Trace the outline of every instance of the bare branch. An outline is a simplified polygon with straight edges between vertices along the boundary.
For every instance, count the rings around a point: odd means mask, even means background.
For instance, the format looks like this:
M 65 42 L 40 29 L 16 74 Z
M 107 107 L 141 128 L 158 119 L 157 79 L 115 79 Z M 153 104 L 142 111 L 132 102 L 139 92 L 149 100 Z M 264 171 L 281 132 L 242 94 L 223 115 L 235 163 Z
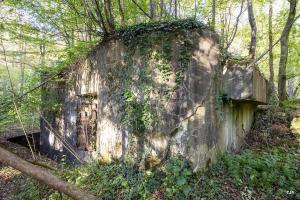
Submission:
M 238 26 L 240 19 L 241 15 L 247 10 L 245 8 L 243 11 L 244 0 L 242 0 L 241 5 L 240 11 L 236 19 L 236 20 L 233 31 L 231 32 L 233 32 L 230 37 L 229 42 L 227 44 L 225 50 L 226 48 L 226 52 L 228 50 L 232 43 L 235 37 L 237 32 Z
M 145 15 L 150 19 L 152 20 L 152 17 L 145 11 L 144 10 L 135 0 L 132 0 L 132 1 L 144 14 Z
M 248 67 L 252 67 L 253 66 L 260 60 L 272 49 L 278 44 L 283 36 L 281 34 L 281 37 L 270 47 L 258 57 L 248 65 Z M 294 23 L 299 17 L 300 19 L 300 14 L 296 16 L 293 22 Z

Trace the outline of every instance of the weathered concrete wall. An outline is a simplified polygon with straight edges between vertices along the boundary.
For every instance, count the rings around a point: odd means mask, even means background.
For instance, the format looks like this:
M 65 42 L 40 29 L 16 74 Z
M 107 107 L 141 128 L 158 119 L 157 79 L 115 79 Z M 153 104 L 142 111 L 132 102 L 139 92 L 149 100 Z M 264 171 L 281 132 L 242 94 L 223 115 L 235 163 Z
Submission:
M 224 104 L 224 119 L 222 125 L 221 131 L 223 136 L 222 144 L 223 148 L 221 148 L 230 151 L 238 149 L 243 143 L 243 140 L 246 134 L 250 131 L 254 116 L 254 114 L 256 107 L 254 104 L 248 103 L 228 103 Z
M 155 33 L 135 39 L 136 41 L 129 44 L 120 39 L 114 39 L 104 42 L 85 60 L 79 61 L 70 67 L 64 82 L 59 85 L 58 96 L 61 106 L 58 112 L 44 112 L 45 118 L 51 123 L 51 127 L 42 120 L 41 148 L 52 156 L 66 154 L 66 150 L 62 142 L 52 135 L 54 131 L 72 146 L 80 157 L 87 160 L 91 158 L 100 160 L 104 162 L 110 162 L 116 159 L 126 159 L 133 162 L 149 162 L 158 161 L 168 156 L 181 155 L 190 160 L 195 170 L 201 169 L 215 160 L 218 154 L 228 150 L 233 150 L 238 148 L 242 142 L 244 136 L 249 130 L 252 122 L 255 105 L 248 103 L 231 104 L 220 101 L 223 82 L 222 77 L 222 69 L 219 63 L 219 49 L 217 36 L 212 31 L 195 29 L 187 31 L 178 31 L 162 35 Z M 67 153 L 70 159 L 71 154 Z
M 223 70 L 224 90 L 223 92 L 228 95 L 229 99 L 240 101 L 241 100 L 246 101 L 244 100 L 255 101 L 261 103 L 266 103 L 267 101 L 266 94 L 267 96 L 267 84 L 265 79 L 260 72 L 256 67 L 247 67 L 247 65 L 231 64 L 225 66 Z

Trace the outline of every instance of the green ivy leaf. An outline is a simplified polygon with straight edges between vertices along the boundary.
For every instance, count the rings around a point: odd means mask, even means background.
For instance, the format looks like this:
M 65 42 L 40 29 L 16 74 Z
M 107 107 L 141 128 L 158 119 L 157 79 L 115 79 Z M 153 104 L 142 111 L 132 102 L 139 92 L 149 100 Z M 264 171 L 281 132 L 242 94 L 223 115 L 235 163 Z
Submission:
M 187 197 L 192 190 L 191 186 L 187 185 L 185 185 L 182 189 L 185 196 Z
M 181 176 L 180 175 L 177 179 L 176 184 L 179 186 L 184 186 L 182 185 L 186 184 L 186 182 L 187 182 L 185 177 Z

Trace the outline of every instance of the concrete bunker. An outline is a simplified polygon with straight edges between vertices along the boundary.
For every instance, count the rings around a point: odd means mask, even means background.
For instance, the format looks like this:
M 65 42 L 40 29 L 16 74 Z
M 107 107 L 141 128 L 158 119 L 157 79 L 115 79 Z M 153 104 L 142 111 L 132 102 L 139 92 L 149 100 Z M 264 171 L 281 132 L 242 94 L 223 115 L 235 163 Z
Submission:
M 150 31 L 130 30 L 110 39 L 103 41 L 85 58 L 80 60 L 68 67 L 63 80 L 44 88 L 43 101 L 48 102 L 55 100 L 61 103 L 57 111 L 51 111 L 45 108 L 41 122 L 40 150 L 52 157 L 66 155 L 70 160 L 74 160 L 74 155 L 69 153 L 66 149 L 63 140 L 70 145 L 81 159 L 86 160 L 96 159 L 105 162 L 111 162 L 116 159 L 121 159 L 137 163 L 146 162 L 158 162 L 168 157 L 179 155 L 191 161 L 194 170 L 199 170 L 215 160 L 218 154 L 238 149 L 242 143 L 244 137 L 250 130 L 257 104 L 266 103 L 266 81 L 256 68 L 250 68 L 244 65 L 227 62 L 226 66 L 221 66 L 220 59 L 220 48 L 218 42 L 218 36 L 208 28 L 196 22 L 192 22 L 187 26 L 165 25 L 153 26 Z

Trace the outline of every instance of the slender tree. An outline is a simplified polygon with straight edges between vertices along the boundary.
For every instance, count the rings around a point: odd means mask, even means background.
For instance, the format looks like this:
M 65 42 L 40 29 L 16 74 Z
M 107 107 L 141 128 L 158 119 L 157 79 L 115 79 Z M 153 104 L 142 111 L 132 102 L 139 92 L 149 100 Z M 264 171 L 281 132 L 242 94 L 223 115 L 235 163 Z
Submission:
M 156 1 L 154 0 L 149 0 L 148 4 L 149 10 L 150 15 L 153 20 L 156 20 Z
M 178 16 L 178 9 L 177 11 L 178 7 L 178 1 L 176 0 L 174 0 L 174 14 L 176 19 Z
M 232 30 L 232 31 L 231 35 L 230 35 L 227 43 L 225 49 L 225 51 L 227 51 L 234 40 L 237 32 L 240 19 L 241 16 L 243 12 L 244 0 L 241 1 L 240 9 L 239 13 L 236 19 L 236 21 Z M 224 47 L 224 44 L 223 45 Z
M 110 33 L 114 32 L 115 28 L 115 26 L 114 17 L 112 13 L 112 9 L 111 0 L 104 0 L 104 11 L 108 29 L 109 34 Z
M 165 11 L 164 7 L 165 8 L 164 4 L 164 0 L 160 0 L 159 2 L 160 12 L 160 19 L 162 19 Z
M 121 26 L 123 29 L 126 25 L 125 16 L 125 5 L 124 0 L 118 0 L 119 12 L 120 12 L 121 20 Z
M 216 0 L 212 0 L 212 25 L 213 29 L 215 29 L 216 19 Z
M 269 77 L 268 94 L 269 92 L 268 98 L 268 102 L 272 104 L 276 101 L 276 93 L 274 83 L 274 77 L 273 54 L 273 26 L 272 22 L 273 14 L 273 9 L 272 0 L 270 0 L 269 4 L 269 8 L 268 25 L 268 33 L 269 49 Z
M 270 72 L 269 80 L 272 85 L 274 82 L 274 77 L 273 60 L 273 47 L 272 49 L 273 41 L 273 24 L 272 26 L 273 11 L 272 0 L 270 0 L 269 9 L 268 26 L 268 33 L 269 47 L 270 51 L 269 52 L 269 74 Z
M 249 54 L 251 59 L 253 59 L 255 58 L 256 50 L 256 36 L 257 30 L 256 23 L 253 10 L 253 0 L 247 0 L 248 16 L 249 23 L 251 28 L 251 38 L 249 50 Z
M 288 40 L 289 34 L 295 20 L 296 12 L 296 8 L 298 1 L 299 0 L 289 0 L 290 6 L 289 10 L 289 14 L 283 30 L 282 32 L 280 41 L 281 47 L 280 59 L 279 64 L 278 83 L 278 90 L 279 100 L 282 101 L 287 99 L 286 84 L 286 79 L 287 81 L 286 74 L 286 69 L 288 54 Z

